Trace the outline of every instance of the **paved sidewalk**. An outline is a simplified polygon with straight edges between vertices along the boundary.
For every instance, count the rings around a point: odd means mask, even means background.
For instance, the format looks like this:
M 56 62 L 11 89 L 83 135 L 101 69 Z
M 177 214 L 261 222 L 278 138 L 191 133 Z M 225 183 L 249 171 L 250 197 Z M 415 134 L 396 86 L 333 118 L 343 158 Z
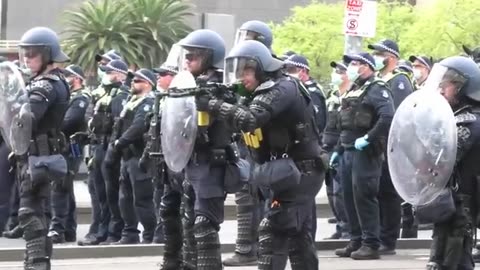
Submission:
M 339 258 L 332 256 L 330 252 L 319 252 L 319 269 L 324 270 L 404 270 L 424 270 L 428 256 L 428 250 L 401 250 L 398 255 L 392 256 L 384 256 L 381 260 L 367 261 L 357 261 L 347 258 Z M 161 257 L 134 257 L 130 258 L 98 259 L 60 260 L 54 260 L 52 270 L 82 270 L 86 269 L 105 270 L 129 270 L 133 269 L 152 270 L 158 270 Z M 20 262 L 5 262 L 0 264 L 0 269 L 17 270 L 23 269 Z M 251 267 L 226 267 L 225 270 L 253 270 L 258 268 L 253 266 Z M 224 254 L 224 259 L 232 254 Z M 286 269 L 291 270 L 290 265 Z M 476 269 L 480 269 L 478 266 Z

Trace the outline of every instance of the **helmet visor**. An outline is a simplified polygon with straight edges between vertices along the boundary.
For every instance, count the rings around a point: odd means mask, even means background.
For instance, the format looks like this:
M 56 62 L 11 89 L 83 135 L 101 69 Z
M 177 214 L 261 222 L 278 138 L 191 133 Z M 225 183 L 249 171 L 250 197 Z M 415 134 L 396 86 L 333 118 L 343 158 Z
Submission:
M 248 30 L 244 30 L 240 29 L 237 31 L 234 45 L 238 45 L 237 44 L 243 41 L 250 40 L 255 40 L 259 41 L 263 43 L 264 38 L 263 35 L 260 34 L 256 32 Z
M 242 84 L 244 80 L 248 77 L 255 78 L 256 73 L 259 69 L 259 65 L 257 61 L 251 58 L 241 57 L 236 57 L 234 58 L 228 58 L 225 60 L 224 77 L 224 84 L 229 85 L 238 84 Z
M 455 89 L 457 94 L 463 86 L 467 83 L 468 79 L 464 76 L 453 69 L 448 68 L 439 64 L 435 64 L 432 69 L 422 89 L 429 90 L 434 90 L 442 92 L 448 89 Z
M 202 73 L 204 71 L 212 65 L 212 58 L 213 54 L 212 50 L 205 48 L 181 47 L 178 59 L 178 63 L 179 71 L 185 70 L 190 72 L 194 74 Z
M 38 45 L 40 46 L 25 46 L 19 47 L 19 58 L 20 66 L 25 68 L 34 69 L 40 69 L 36 66 L 40 66 L 52 63 L 50 47 L 46 46 Z

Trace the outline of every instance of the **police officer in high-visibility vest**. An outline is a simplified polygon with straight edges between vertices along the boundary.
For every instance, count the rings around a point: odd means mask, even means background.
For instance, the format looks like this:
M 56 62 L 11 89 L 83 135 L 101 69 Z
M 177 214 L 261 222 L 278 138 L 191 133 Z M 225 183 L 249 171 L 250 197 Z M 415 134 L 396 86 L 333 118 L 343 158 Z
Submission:
M 433 66 L 433 60 L 431 57 L 425 56 L 417 56 L 413 55 L 409 57 L 409 59 L 412 63 L 413 68 L 414 80 L 414 84 L 415 90 L 417 90 L 421 88 L 424 84 L 429 75 L 430 72 Z
M 394 114 L 393 101 L 390 92 L 386 83 L 376 77 L 374 72 L 375 66 L 373 57 L 367 53 L 344 56 L 344 61 L 348 63 L 347 74 L 353 85 L 342 98 L 340 114 L 340 140 L 330 160 L 330 165 L 333 166 L 340 161 L 341 163 L 345 205 L 350 225 L 351 238 L 349 243 L 345 248 L 336 250 L 335 254 L 340 257 L 350 257 L 357 260 L 379 259 L 380 235 L 380 222 L 379 203 L 377 199 L 387 134 Z
M 114 142 L 113 150 L 122 156 L 120 172 L 120 208 L 125 224 L 119 244 L 135 244 L 139 242 L 138 220 L 141 223 L 144 229 L 142 236 L 144 244 L 152 243 L 156 224 L 156 219 L 153 201 L 153 185 L 150 175 L 140 169 L 139 164 L 139 160 L 142 155 L 145 146 L 144 135 L 146 131 L 145 117 L 153 109 L 154 97 L 152 90 L 156 84 L 156 76 L 149 70 L 145 69 L 141 69 L 134 73 L 132 88 L 132 95 L 124 107 L 119 118 L 115 124 L 118 136 Z
M 400 52 L 397 43 L 391 40 L 386 39 L 371 45 L 367 46 L 372 50 L 375 61 L 375 67 L 378 72 L 377 76 L 386 82 L 390 89 L 393 96 L 395 108 L 397 108 L 400 104 L 409 94 L 413 92 L 413 86 L 407 73 L 405 73 L 398 69 L 398 62 L 400 58 Z M 402 200 L 398 195 L 392 183 L 389 172 L 387 160 L 385 161 L 382 170 L 382 176 L 380 180 L 380 186 L 379 199 L 381 222 L 381 233 L 380 237 L 381 241 L 380 253 L 385 255 L 390 254 L 395 254 L 396 242 L 400 234 L 401 206 Z

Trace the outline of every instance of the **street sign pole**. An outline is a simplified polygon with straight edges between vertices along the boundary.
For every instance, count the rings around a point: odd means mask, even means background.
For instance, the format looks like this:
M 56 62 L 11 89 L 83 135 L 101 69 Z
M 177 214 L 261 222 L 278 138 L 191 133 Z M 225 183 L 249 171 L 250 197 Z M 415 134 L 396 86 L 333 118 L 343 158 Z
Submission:
M 345 37 L 344 54 L 354 54 L 360 52 L 362 48 L 363 37 L 374 37 L 375 35 L 376 24 L 377 6 L 376 0 L 346 0 L 345 3 L 344 31 Z

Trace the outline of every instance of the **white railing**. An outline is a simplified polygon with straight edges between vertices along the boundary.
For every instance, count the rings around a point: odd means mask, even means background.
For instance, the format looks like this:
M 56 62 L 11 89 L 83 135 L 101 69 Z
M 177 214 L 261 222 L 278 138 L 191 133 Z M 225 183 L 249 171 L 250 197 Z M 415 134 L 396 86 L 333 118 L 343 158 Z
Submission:
M 0 49 L 3 49 L 10 50 L 8 49 L 15 50 L 18 48 L 19 40 L 0 40 Z

